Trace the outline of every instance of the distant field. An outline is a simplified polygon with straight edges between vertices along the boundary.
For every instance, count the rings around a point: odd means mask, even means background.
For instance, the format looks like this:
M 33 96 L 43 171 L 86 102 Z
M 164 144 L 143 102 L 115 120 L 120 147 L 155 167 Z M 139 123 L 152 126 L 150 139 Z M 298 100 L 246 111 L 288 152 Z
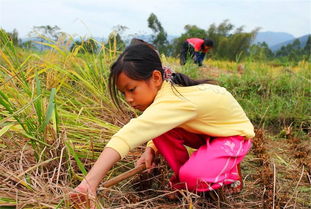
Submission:
M 69 52 L 56 45 L 51 45 L 53 50 L 36 53 L 13 47 L 5 38 L 1 36 L 0 62 L 0 208 L 70 208 L 66 195 L 70 189 L 76 186 L 86 173 L 111 136 L 131 118 L 137 114 L 127 107 L 127 114 L 119 112 L 113 105 L 107 93 L 107 78 L 110 65 L 117 55 L 118 51 L 103 49 L 97 54 L 78 54 L 77 51 Z M 188 208 L 216 207 L 233 208 L 310 208 L 311 158 L 310 125 L 311 63 L 301 62 L 295 65 L 276 65 L 272 63 L 243 62 L 239 63 L 213 60 L 206 60 L 203 67 L 199 68 L 191 63 L 181 68 L 176 58 L 162 57 L 164 63 L 177 71 L 185 73 L 194 78 L 210 77 L 218 81 L 220 85 L 226 87 L 238 100 L 256 127 L 256 134 L 252 151 L 242 165 L 242 169 L 245 185 L 241 194 L 227 196 L 226 200 L 216 201 L 185 191 L 183 198 L 176 202 L 171 202 L 163 197 L 169 192 L 165 183 L 170 172 L 163 162 L 153 175 L 144 174 L 125 181 L 109 190 L 99 187 L 99 203 L 105 208 Z M 110 172 L 107 179 L 131 168 L 142 151 L 143 147 L 136 149 Z

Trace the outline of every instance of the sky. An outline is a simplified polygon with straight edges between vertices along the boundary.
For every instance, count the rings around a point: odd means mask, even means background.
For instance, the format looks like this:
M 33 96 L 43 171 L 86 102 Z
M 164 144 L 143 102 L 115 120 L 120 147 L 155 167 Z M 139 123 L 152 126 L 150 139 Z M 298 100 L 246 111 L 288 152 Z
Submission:
M 34 26 L 50 25 L 52 26 L 57 25 L 61 30 L 73 36 L 82 37 L 99 37 L 106 38 L 111 31 L 118 25 L 126 26 L 127 28 L 122 35 L 152 34 L 152 32 L 148 27 L 147 20 L 151 13 L 155 14 L 166 32 L 170 35 L 179 35 L 185 32 L 184 26 L 188 24 L 197 26 L 203 29 L 208 29 L 211 24 L 218 25 L 227 19 L 236 27 L 244 26 L 244 31 L 249 32 L 259 27 L 261 32 L 271 31 L 274 32 L 286 32 L 298 37 L 311 33 L 311 0 L 51 0 L 0 0 L 0 27 L 11 33 L 15 28 L 18 32 L 20 37 L 26 38 Z

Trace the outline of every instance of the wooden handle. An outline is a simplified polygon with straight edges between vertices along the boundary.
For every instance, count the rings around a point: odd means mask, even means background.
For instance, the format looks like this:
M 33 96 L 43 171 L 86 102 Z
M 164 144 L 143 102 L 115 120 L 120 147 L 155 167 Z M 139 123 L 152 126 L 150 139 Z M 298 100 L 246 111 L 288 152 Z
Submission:
M 107 181 L 102 185 L 107 188 L 112 186 L 120 182 L 121 181 L 130 177 L 141 172 L 146 169 L 146 168 L 145 164 L 143 164 L 130 170 L 115 177 Z

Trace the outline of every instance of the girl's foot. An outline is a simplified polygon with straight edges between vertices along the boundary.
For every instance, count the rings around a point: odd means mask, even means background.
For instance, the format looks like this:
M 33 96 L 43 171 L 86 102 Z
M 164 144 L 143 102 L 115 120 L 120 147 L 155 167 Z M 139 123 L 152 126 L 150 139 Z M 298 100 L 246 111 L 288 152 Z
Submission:
M 232 194 L 236 194 L 241 192 L 243 188 L 243 181 L 241 173 L 240 164 L 238 164 L 237 166 L 238 176 L 239 174 L 239 179 L 228 185 L 225 185 L 223 188 L 224 193 L 227 194 L 231 195 Z
M 227 185 L 224 186 L 223 190 L 225 194 L 230 194 L 228 195 L 240 193 L 241 192 L 243 188 L 243 184 L 242 179 L 238 180 L 237 180 L 231 184 Z

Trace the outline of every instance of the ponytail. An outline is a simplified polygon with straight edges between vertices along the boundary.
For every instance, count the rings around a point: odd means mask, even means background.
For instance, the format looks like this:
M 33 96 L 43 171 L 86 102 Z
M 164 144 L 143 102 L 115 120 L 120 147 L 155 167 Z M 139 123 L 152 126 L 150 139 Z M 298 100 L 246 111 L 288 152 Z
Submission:
M 181 73 L 173 73 L 172 77 L 171 78 L 172 83 L 177 84 L 177 85 L 186 87 L 187 86 L 193 86 L 201 84 L 217 84 L 217 81 L 213 80 L 214 79 L 210 79 L 196 80 L 192 79 L 186 75 Z

